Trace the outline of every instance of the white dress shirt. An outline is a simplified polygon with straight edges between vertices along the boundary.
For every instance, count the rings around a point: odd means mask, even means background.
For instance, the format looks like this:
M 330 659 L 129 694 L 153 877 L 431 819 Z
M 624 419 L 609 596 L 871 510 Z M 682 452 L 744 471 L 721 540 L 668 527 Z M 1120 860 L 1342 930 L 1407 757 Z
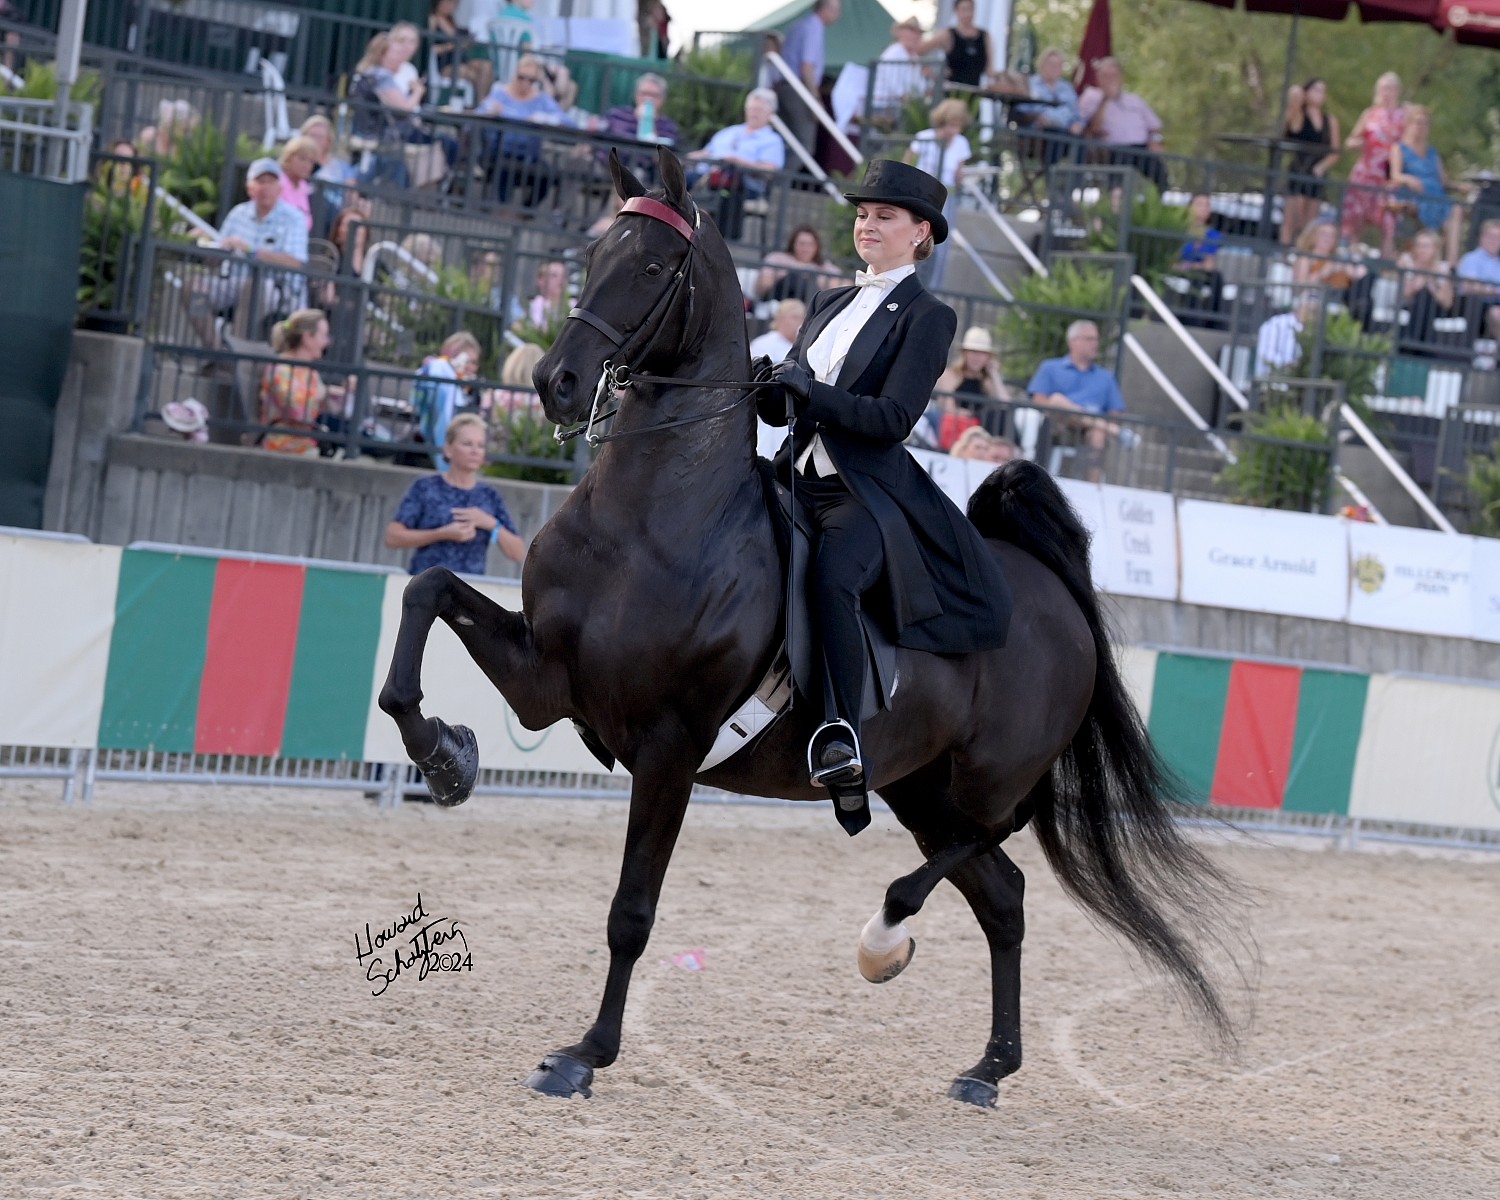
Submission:
M 855 278 L 859 284 L 856 295 L 822 330 L 807 352 L 807 365 L 816 380 L 831 385 L 837 380 L 853 342 L 866 323 L 881 305 L 889 302 L 889 296 L 896 286 L 916 270 L 912 263 L 881 274 L 858 272 Z M 816 435 L 796 464 L 797 469 L 805 470 L 810 457 L 813 463 L 813 473 L 820 477 L 833 477 L 837 471 L 823 444 L 820 435 Z

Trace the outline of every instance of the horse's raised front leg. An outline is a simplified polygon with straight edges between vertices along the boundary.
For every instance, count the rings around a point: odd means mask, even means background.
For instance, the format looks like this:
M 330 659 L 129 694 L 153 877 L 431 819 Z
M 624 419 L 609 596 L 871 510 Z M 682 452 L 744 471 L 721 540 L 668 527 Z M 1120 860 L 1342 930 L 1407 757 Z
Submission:
M 523 615 L 501 607 L 445 568 L 432 568 L 415 577 L 404 590 L 402 615 L 390 668 L 378 700 L 380 708 L 395 720 L 409 756 L 422 771 L 435 802 L 453 806 L 468 798 L 478 775 L 478 748 L 473 732 L 464 726 L 450 727 L 439 718 L 422 715 L 421 665 L 429 631 L 436 620 L 441 619 L 455 632 L 472 658 L 528 727 L 542 727 L 564 714 L 559 711 L 549 716 L 547 690 L 550 673 L 540 669 L 528 622 Z
M 644 952 L 653 926 L 658 899 L 691 793 L 695 761 L 690 753 L 673 755 L 642 756 L 634 765 L 630 812 L 620 878 L 609 913 L 607 933 L 611 962 L 597 1019 L 581 1041 L 547 1055 L 526 1081 L 527 1086 L 550 1096 L 589 1095 L 594 1069 L 611 1065 L 618 1057 L 627 993 L 634 966 Z

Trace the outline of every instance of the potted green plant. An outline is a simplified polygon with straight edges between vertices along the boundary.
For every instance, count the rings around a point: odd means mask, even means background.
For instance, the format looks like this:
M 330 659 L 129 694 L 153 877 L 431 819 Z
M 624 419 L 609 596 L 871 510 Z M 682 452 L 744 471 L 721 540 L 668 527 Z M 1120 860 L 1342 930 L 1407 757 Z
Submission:
M 1107 359 L 1117 335 L 1116 321 L 1109 317 L 1119 311 L 1122 297 L 1112 272 L 1062 261 L 1057 263 L 1049 276 L 1032 275 L 1014 286 L 1015 302 L 1003 309 L 996 332 L 1005 360 L 1004 372 L 1007 377 L 1030 377 L 1043 360 L 1066 353 L 1066 328 L 1077 319 L 1090 319 L 1099 325 L 1101 338 L 1100 359 Z
M 1323 421 L 1293 404 L 1279 404 L 1244 417 L 1244 434 L 1234 445 L 1236 461 L 1226 466 L 1218 476 L 1234 501 L 1256 507 L 1307 512 L 1321 511 L 1326 503 L 1332 476 L 1332 439 Z

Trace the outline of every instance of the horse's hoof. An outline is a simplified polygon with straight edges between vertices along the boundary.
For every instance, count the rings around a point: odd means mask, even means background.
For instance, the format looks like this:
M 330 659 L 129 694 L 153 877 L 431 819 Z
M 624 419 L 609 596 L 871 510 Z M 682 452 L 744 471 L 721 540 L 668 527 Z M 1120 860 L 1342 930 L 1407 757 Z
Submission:
M 590 1085 L 594 1074 L 593 1069 L 579 1060 L 559 1052 L 546 1056 L 538 1067 L 525 1079 L 525 1086 L 544 1095 L 566 1098 L 579 1094 L 586 1099 L 592 1096 Z
M 948 1098 L 979 1107 L 995 1108 L 998 1097 L 998 1089 L 996 1085 L 983 1080 L 971 1077 L 958 1077 L 950 1086 L 947 1093 Z
M 472 793 L 479 771 L 477 740 L 471 729 L 462 725 L 451 727 L 439 720 L 440 733 L 437 746 L 430 755 L 415 763 L 422 773 L 433 801 L 440 806 L 449 807 L 463 803 Z
M 861 974 L 869 982 L 878 984 L 886 982 L 898 976 L 910 963 L 914 955 L 915 939 L 908 937 L 903 944 L 884 954 L 878 954 L 868 951 L 861 941 L 858 952 L 858 963 Z

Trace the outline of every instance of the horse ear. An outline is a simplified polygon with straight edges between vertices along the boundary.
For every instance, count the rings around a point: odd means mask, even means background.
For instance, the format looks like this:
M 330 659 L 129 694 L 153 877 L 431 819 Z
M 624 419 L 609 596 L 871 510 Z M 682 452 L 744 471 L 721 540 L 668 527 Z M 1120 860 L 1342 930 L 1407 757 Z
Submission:
M 611 148 L 609 162 L 615 190 L 620 199 L 626 200 L 645 195 L 646 188 L 620 160 L 617 149 Z
M 687 187 L 683 166 L 677 156 L 662 145 L 658 150 L 660 174 L 668 201 L 679 207 L 683 207 L 686 201 Z

